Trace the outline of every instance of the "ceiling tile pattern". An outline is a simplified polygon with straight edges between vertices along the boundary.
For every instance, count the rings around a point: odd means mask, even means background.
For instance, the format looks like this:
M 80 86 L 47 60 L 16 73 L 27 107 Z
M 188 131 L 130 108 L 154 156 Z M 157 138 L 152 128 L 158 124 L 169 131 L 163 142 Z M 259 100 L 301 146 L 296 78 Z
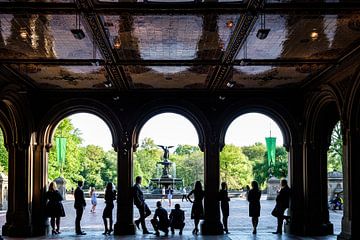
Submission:
M 71 31 L 72 29 L 76 29 L 76 19 L 75 15 L 14 15 L 0 14 L 0 25 L 1 29 L 0 36 L 0 58 L 32 59 L 37 58 L 64 59 L 100 59 L 102 58 L 98 50 L 95 48 L 92 39 L 81 24 L 81 29 L 86 36 L 80 40 L 75 38 Z
M 248 37 L 246 42 L 238 54 L 237 59 L 249 58 L 250 59 L 279 59 L 293 58 L 316 59 L 333 59 L 338 58 L 351 43 L 355 41 L 360 41 L 360 29 L 356 22 L 359 21 L 359 15 L 341 16 L 336 15 L 316 16 L 282 15 L 265 15 L 265 27 L 261 27 L 261 22 L 259 18 Z M 268 36 L 262 40 L 257 38 L 256 36 L 260 28 L 270 29 Z
M 231 21 L 234 26 L 240 17 L 236 15 L 218 15 L 209 14 L 204 16 L 190 15 L 156 15 L 134 16 L 130 15 L 116 16 L 103 16 L 105 29 L 109 34 L 109 40 L 114 48 L 122 59 L 164 60 L 184 60 L 197 59 L 206 60 L 219 58 L 228 45 L 233 28 L 227 27 L 227 22 Z
M 128 74 L 129 74 L 133 82 L 136 89 L 178 89 L 203 89 L 206 87 L 205 83 L 206 79 L 211 67 L 207 66 L 186 67 L 182 66 L 149 66 L 145 67 L 139 66 L 133 66 L 131 70 L 130 67 L 125 68 Z M 137 68 L 139 69 L 138 73 L 134 73 L 137 71 L 133 68 Z
M 31 65 L 12 65 L 11 67 L 26 76 L 34 80 L 34 81 L 40 88 L 61 89 L 105 89 L 106 73 L 105 68 L 101 66 L 53 66 Z
M 355 52 L 360 43 L 360 9 L 349 10 L 349 3 L 357 1 L 317 0 L 267 0 L 264 9 L 270 7 L 262 22 L 261 7 L 252 6 L 259 17 L 255 20 L 254 15 L 240 15 L 247 9 L 240 9 L 238 15 L 229 9 L 227 2 L 243 2 L 234 0 L 220 0 L 219 11 L 199 9 L 200 4 L 191 4 L 192 0 L 148 0 L 160 4 L 150 4 L 152 13 L 146 12 L 144 6 L 135 12 L 123 3 L 147 3 L 143 0 L 90 0 L 79 5 L 62 3 L 74 3 L 69 0 L 40 0 L 35 2 L 50 14 L 29 14 L 40 12 L 31 7 L 28 14 L 20 5 L 30 1 L 20 0 L 15 10 L 10 9 L 13 4 L 4 0 L 0 1 L 7 9 L 0 14 L 0 64 L 11 65 L 12 70 L 17 71 L 25 78 L 25 85 L 33 80 L 35 88 L 74 89 L 105 89 L 110 80 L 114 90 L 149 89 L 192 89 L 215 90 L 219 88 L 229 88 L 226 81 L 235 80 L 235 88 L 283 88 L 299 86 L 316 77 L 318 73 L 330 66 L 334 66 L 345 54 Z M 77 29 L 74 11 L 81 11 L 81 31 L 85 34 L 81 40 L 75 38 L 71 30 Z M 318 2 L 330 7 L 329 11 L 320 8 L 321 14 L 311 10 L 307 4 Z M 259 29 L 269 29 L 268 35 L 261 40 L 257 36 Z M 175 5 L 180 8 L 172 12 L 169 5 L 180 2 L 185 3 Z M 4 68 L 7 76 L 13 73 L 10 69 Z M 303 8 L 301 13 L 293 13 L 298 7 Z M 154 6 L 164 7 L 158 13 Z M 239 41 L 239 36 L 246 38 L 245 42 Z M 257 21 L 252 28 L 252 19 Z M 105 58 L 99 53 L 98 46 Z M 338 12 L 334 6 L 341 8 Z M 240 8 L 246 5 L 240 4 Z
M 323 69 L 326 65 L 309 65 L 305 64 L 307 65 L 302 65 L 291 67 L 265 66 L 238 66 L 234 67 L 233 73 L 232 80 L 236 82 L 235 88 L 264 88 L 287 87 L 291 87 L 308 78 L 312 75 L 314 75 Z

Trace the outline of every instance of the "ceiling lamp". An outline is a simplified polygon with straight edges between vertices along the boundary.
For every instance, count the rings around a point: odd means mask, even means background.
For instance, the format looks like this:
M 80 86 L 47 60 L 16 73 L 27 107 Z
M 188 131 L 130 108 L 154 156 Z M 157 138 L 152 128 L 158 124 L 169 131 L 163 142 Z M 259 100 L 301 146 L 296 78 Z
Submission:
M 231 20 L 227 20 L 226 23 L 226 27 L 228 28 L 232 28 L 234 24 L 235 23 Z
M 318 39 L 318 33 L 315 27 L 312 32 L 310 34 L 311 39 L 314 41 Z
M 260 28 L 257 33 L 256 36 L 257 38 L 261 40 L 266 39 L 270 31 L 270 29 L 266 29 L 265 26 L 265 14 L 260 14 Z
M 114 44 L 114 48 L 119 49 L 121 46 L 121 41 L 119 37 L 115 37 Z
M 72 33 L 75 39 L 81 40 L 85 38 L 85 34 L 81 28 L 80 17 L 80 15 L 76 14 L 75 16 L 76 20 L 76 24 L 75 29 L 71 29 L 71 33 Z
M 21 27 L 20 30 L 20 36 L 22 39 L 26 39 L 28 35 L 27 31 L 25 27 Z
M 236 82 L 234 80 L 230 80 L 232 81 L 227 82 L 226 86 L 229 88 L 233 88 L 235 86 Z

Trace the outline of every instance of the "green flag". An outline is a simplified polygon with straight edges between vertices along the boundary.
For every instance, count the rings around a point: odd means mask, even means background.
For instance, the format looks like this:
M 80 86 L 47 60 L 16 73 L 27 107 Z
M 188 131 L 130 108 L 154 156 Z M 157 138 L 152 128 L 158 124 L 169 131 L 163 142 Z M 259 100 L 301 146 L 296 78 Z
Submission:
M 276 138 L 274 137 L 267 137 L 266 139 L 265 137 L 267 149 L 268 164 L 269 166 L 273 166 L 275 162 L 276 143 Z
M 57 137 L 56 140 L 57 159 L 61 166 L 65 161 L 66 151 L 66 138 L 61 137 Z

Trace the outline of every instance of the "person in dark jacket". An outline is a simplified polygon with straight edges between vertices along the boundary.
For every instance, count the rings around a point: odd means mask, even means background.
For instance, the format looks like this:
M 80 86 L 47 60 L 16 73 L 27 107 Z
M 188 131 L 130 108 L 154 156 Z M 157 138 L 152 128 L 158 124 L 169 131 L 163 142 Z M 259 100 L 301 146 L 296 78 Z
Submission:
M 75 190 L 74 195 L 75 202 L 74 200 L 74 207 L 76 210 L 75 229 L 77 235 L 86 235 L 86 233 L 82 231 L 81 230 L 80 222 L 82 218 L 83 213 L 86 206 L 86 202 L 84 197 L 84 193 L 82 189 L 83 183 L 84 182 L 80 180 L 79 182 L 78 180 L 78 186 Z
M 141 176 L 137 176 L 135 182 L 136 180 L 136 182 L 133 187 L 133 198 L 135 206 L 137 207 L 139 211 L 140 217 L 139 219 L 135 220 L 135 223 L 138 229 L 139 229 L 139 225 L 141 222 L 142 231 L 143 229 L 143 234 L 148 234 L 152 233 L 148 231 L 146 227 L 145 220 L 145 218 L 152 214 L 151 213 L 151 212 L 145 201 L 143 194 L 140 187 L 141 186 L 142 178 Z
M 288 220 L 289 218 L 288 216 L 284 216 L 284 213 L 287 208 L 289 208 L 290 194 L 290 189 L 287 183 L 287 179 L 282 179 L 280 183 L 281 187 L 281 188 L 276 198 L 276 203 L 275 207 L 272 212 L 272 215 L 276 217 L 277 219 L 277 228 L 276 232 L 273 232 L 273 234 L 282 234 L 282 229 L 283 221 L 284 219 Z
M 167 211 L 162 207 L 161 202 L 162 201 L 157 201 L 157 205 L 156 203 L 157 208 L 153 217 L 153 219 L 151 219 L 151 224 L 152 224 L 155 231 L 155 235 L 158 236 L 160 236 L 160 234 L 159 230 L 164 232 L 166 237 L 167 236 L 168 236 L 169 229 L 168 231 L 169 223 L 169 221 Z
M 227 184 L 226 182 L 222 182 L 221 185 L 221 189 L 219 192 L 219 198 L 221 209 L 222 214 L 223 218 L 223 229 L 226 234 L 228 234 L 229 233 L 228 228 L 228 224 L 229 208 L 229 204 L 230 198 L 228 197 Z
M 112 212 L 114 207 L 114 203 L 113 202 L 116 198 L 116 192 L 113 188 L 113 184 L 110 182 L 108 182 L 105 192 L 105 207 L 103 211 L 103 215 L 102 216 L 105 228 L 103 235 L 107 235 L 108 234 L 110 235 L 113 230 L 113 223 Z M 108 223 L 107 218 L 109 218 L 109 228 L 107 223 L 107 221 Z
M 63 206 L 61 202 L 63 199 L 59 191 L 57 190 L 55 182 L 51 182 L 48 190 L 46 193 L 46 199 L 48 200 L 46 206 L 46 212 L 47 216 L 51 218 L 50 222 L 52 229 L 52 234 L 60 234 L 60 217 L 65 217 L 65 212 Z M 55 224 L 56 222 L 56 226 L 55 228 Z
M 195 227 L 192 232 L 193 234 L 197 235 L 199 231 L 198 226 L 200 219 L 203 219 L 204 217 L 204 210 L 202 202 L 203 199 L 205 194 L 202 188 L 202 185 L 200 181 L 196 181 L 194 188 L 187 196 L 187 197 L 191 203 L 193 203 L 191 211 L 191 219 L 194 219 L 194 223 Z M 194 200 L 191 200 L 190 196 L 193 195 L 194 195 Z
M 175 209 L 172 209 L 169 217 L 170 221 L 170 226 L 172 234 L 175 234 L 175 229 L 180 229 L 179 234 L 180 235 L 182 235 L 182 232 L 185 225 L 184 220 L 185 222 L 185 218 L 184 211 L 180 209 L 180 204 L 175 204 Z
M 258 183 L 257 181 L 252 181 L 251 184 L 251 189 L 249 190 L 247 199 L 249 203 L 249 215 L 252 219 L 253 230 L 253 234 L 256 234 L 257 232 L 258 219 L 260 215 L 260 211 L 261 207 L 260 205 L 261 191 L 259 190 Z

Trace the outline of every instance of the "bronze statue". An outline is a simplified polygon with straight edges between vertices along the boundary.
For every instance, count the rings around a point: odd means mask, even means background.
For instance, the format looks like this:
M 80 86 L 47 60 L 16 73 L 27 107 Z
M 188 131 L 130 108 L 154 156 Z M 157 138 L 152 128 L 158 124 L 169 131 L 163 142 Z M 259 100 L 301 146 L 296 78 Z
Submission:
M 164 160 L 168 160 L 169 158 L 169 148 L 171 148 L 175 146 L 170 146 L 156 145 L 162 148 L 164 152 L 163 158 Z

